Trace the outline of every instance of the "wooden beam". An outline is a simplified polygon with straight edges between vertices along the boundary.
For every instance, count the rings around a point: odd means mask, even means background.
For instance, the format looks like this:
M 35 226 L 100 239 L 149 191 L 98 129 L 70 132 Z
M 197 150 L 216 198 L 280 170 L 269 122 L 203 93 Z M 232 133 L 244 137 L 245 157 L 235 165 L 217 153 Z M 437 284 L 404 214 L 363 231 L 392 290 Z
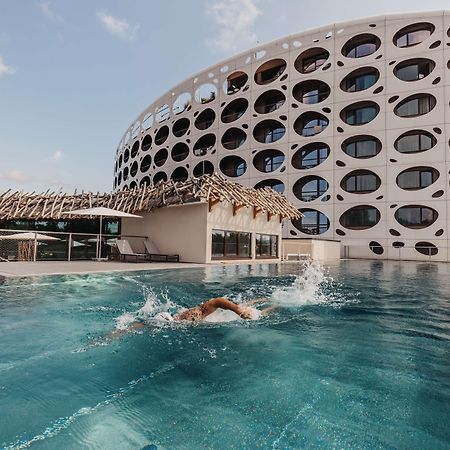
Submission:
M 220 202 L 220 198 L 219 200 L 218 198 L 213 200 L 209 199 L 208 205 L 209 203 L 209 212 L 211 212 L 213 207 L 218 203 Z
M 253 208 L 253 218 L 255 219 L 260 212 L 262 212 L 262 209 L 255 206 Z
M 235 216 L 240 209 L 246 206 L 244 205 L 236 205 L 234 202 L 233 205 L 233 216 Z

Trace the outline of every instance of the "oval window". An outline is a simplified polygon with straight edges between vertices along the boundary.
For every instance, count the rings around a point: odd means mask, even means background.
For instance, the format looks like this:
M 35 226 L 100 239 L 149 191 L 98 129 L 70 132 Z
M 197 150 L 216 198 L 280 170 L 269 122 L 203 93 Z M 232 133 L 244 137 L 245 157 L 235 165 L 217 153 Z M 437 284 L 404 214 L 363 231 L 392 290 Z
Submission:
M 229 123 L 237 120 L 244 115 L 248 107 L 248 101 L 244 98 L 239 98 L 234 100 L 227 105 L 223 110 L 221 115 L 221 119 L 223 123 Z
M 420 80 L 428 76 L 435 68 L 435 64 L 433 60 L 422 58 L 417 58 L 415 59 L 410 59 L 401 62 L 396 65 L 394 69 L 394 75 L 399 79 L 403 81 L 413 81 Z
M 165 172 L 159 171 L 161 172 L 156 173 L 153 179 L 153 183 L 156 185 L 158 183 L 162 181 L 163 182 L 167 181 L 167 175 Z
M 379 71 L 375 68 L 371 67 L 364 67 L 353 71 L 346 76 L 341 82 L 340 86 L 343 91 L 348 92 L 359 92 L 368 89 L 374 85 L 378 80 L 380 75 Z
M 294 123 L 294 129 L 296 133 L 302 136 L 307 137 L 313 136 L 321 133 L 329 125 L 329 120 L 323 114 L 316 112 L 306 112 L 302 114 L 298 117 Z
M 231 95 L 236 93 L 240 91 L 246 84 L 248 79 L 248 75 L 243 72 L 239 71 L 233 73 L 229 75 L 224 83 L 223 87 L 224 91 L 227 95 Z
M 187 118 L 182 118 L 180 119 L 179 119 L 173 124 L 172 129 L 172 133 L 177 137 L 182 137 L 189 129 L 190 124 L 190 120 Z
M 194 167 L 193 171 L 193 175 L 196 177 L 200 177 L 204 175 L 212 175 L 214 172 L 214 166 L 210 161 L 204 160 L 199 163 Z
M 216 143 L 216 137 L 214 134 L 210 133 L 200 137 L 195 144 L 193 148 L 193 152 L 195 156 L 203 156 L 207 154 L 212 152 Z
M 321 67 L 329 59 L 330 53 L 326 49 L 317 47 L 317 48 L 308 49 L 299 55 L 295 61 L 294 65 L 297 71 L 304 74 L 311 73 L 315 71 Z
M 285 102 L 286 98 L 284 94 L 280 91 L 276 90 L 268 90 L 259 96 L 255 103 L 254 107 L 255 111 L 261 114 L 265 114 L 273 112 L 277 110 L 282 107 Z
M 182 142 L 178 142 L 178 143 L 174 145 L 171 152 L 171 156 L 174 161 L 178 162 L 182 161 L 188 157 L 189 153 L 189 149 L 188 145 Z
M 136 176 L 136 175 L 138 171 L 138 164 L 135 160 L 131 166 L 130 171 L 130 176 L 132 177 Z
M 420 253 L 421 254 L 428 256 L 433 256 L 437 254 L 438 252 L 438 248 L 433 244 L 429 242 L 422 241 L 416 243 L 415 246 L 416 251 Z
M 381 42 L 379 38 L 372 34 L 367 33 L 355 36 L 348 41 L 347 42 L 342 49 L 342 55 L 349 58 L 359 58 L 367 56 L 372 54 L 376 52 L 380 46 Z
M 291 222 L 294 227 L 301 232 L 310 235 L 319 235 L 324 233 L 328 230 L 330 226 L 330 222 L 328 218 L 325 214 L 320 211 L 314 209 L 308 208 L 299 209 L 299 211 L 303 216 L 298 219 L 292 219 Z
M 357 230 L 363 230 L 371 228 L 379 222 L 380 218 L 380 213 L 378 209 L 373 206 L 369 205 L 358 205 L 344 212 L 339 219 L 340 225 L 348 229 Z
M 237 177 L 241 176 L 246 172 L 247 166 L 246 161 L 242 158 L 238 156 L 232 155 L 234 156 L 227 156 L 223 158 L 220 162 L 219 167 L 223 174 L 229 177 Z
M 177 115 L 185 111 L 192 103 L 192 97 L 190 93 L 186 92 L 177 97 L 177 98 L 174 102 L 172 108 L 173 114 Z
M 372 136 L 368 135 L 360 135 L 358 136 L 353 136 L 347 139 L 343 142 L 341 147 L 344 152 L 348 155 L 354 158 L 359 159 L 363 159 L 370 158 L 375 156 L 381 151 L 382 145 L 380 140 Z
M 211 102 L 216 99 L 217 95 L 217 89 L 215 85 L 210 83 L 206 83 L 201 86 L 196 90 L 195 94 L 195 98 L 196 102 L 202 104 L 206 104 Z
M 394 45 L 401 48 L 410 47 L 417 45 L 429 38 L 434 31 L 435 27 L 432 23 L 422 22 L 406 26 L 397 32 L 394 36 L 393 41 Z
M 375 119 L 378 114 L 380 109 L 378 104 L 374 102 L 368 101 L 358 102 L 348 106 L 341 111 L 340 116 L 343 121 L 349 125 L 356 126 L 364 125 L 370 122 Z
M 407 228 L 416 229 L 426 228 L 431 225 L 437 220 L 438 216 L 437 211 L 432 208 L 420 205 L 409 205 L 398 208 L 395 214 L 395 219 L 402 225 Z
M 422 166 L 424 167 L 415 167 L 409 168 L 401 172 L 397 177 L 396 182 L 399 187 L 404 190 L 418 190 L 423 189 L 429 186 L 435 182 L 439 177 L 439 171 L 434 168 L 430 167 Z
M 270 188 L 281 194 L 284 192 L 285 188 L 284 183 L 277 179 L 266 179 L 259 182 L 255 185 L 255 189 L 259 189 Z
M 434 147 L 437 143 L 437 139 L 430 133 L 426 131 L 420 130 L 411 130 L 401 135 L 394 143 L 394 147 L 398 152 L 403 153 L 416 153 L 426 151 Z
M 182 182 L 187 180 L 188 176 L 188 171 L 183 167 L 178 167 L 172 172 L 171 179 L 176 182 Z
M 381 180 L 374 172 L 367 170 L 363 170 L 355 170 L 347 174 L 341 181 L 340 185 L 343 190 L 350 193 L 363 194 L 370 193 L 375 191 L 379 188 L 381 184 Z
M 196 128 L 200 130 L 204 130 L 208 128 L 214 123 L 216 116 L 215 112 L 211 108 L 207 108 L 200 113 L 196 119 L 194 125 L 195 123 Z
M 247 134 L 243 130 L 239 128 L 234 127 L 229 129 L 223 134 L 221 142 L 223 147 L 229 150 L 233 150 L 238 148 L 242 146 L 245 142 L 247 138 Z
M 329 185 L 327 181 L 321 177 L 312 175 L 310 176 L 302 177 L 294 184 L 293 188 L 293 192 L 296 197 L 302 201 L 309 202 L 314 200 L 322 196 L 328 189 Z
M 139 141 L 135 141 L 131 149 L 131 153 L 130 154 L 131 158 L 133 158 L 137 155 L 139 148 Z
M 256 70 L 254 78 L 255 82 L 259 85 L 263 85 L 268 84 L 274 81 L 282 75 L 285 70 L 286 66 L 286 62 L 282 59 L 273 59 L 263 64 Z
M 265 173 L 269 173 L 274 171 L 278 169 L 283 163 L 285 158 L 284 153 L 279 150 L 274 150 L 270 149 L 268 150 L 264 150 L 256 154 L 253 160 L 253 164 L 256 169 L 261 172 Z
M 416 117 L 427 114 L 433 110 L 436 104 L 436 98 L 430 94 L 416 94 L 408 97 L 403 100 L 396 105 L 394 112 L 397 116 L 406 118 L 409 117 Z
M 263 120 L 257 124 L 254 128 L 253 133 L 255 140 L 261 143 L 272 143 L 277 141 L 281 139 L 284 135 L 286 130 L 284 126 L 281 122 L 274 120 Z
M 144 151 L 144 152 L 149 150 L 152 144 L 152 139 L 150 135 L 146 135 L 143 139 L 141 143 L 141 150 Z
M 168 157 L 168 153 L 167 149 L 161 149 L 156 153 L 154 157 L 154 161 L 155 165 L 159 167 L 165 164 L 166 161 Z
M 148 171 L 150 169 L 152 160 L 150 155 L 146 155 L 143 159 L 140 165 L 140 169 L 143 173 Z
M 304 104 L 316 104 L 321 102 L 325 100 L 329 97 L 330 93 L 330 87 L 325 82 L 317 80 L 306 80 L 295 85 L 293 89 L 293 95 L 296 100 Z
M 156 110 L 155 115 L 155 119 L 157 123 L 160 123 L 166 120 L 170 117 L 170 110 L 169 105 L 165 104 L 164 104 Z
M 309 169 L 318 166 L 328 157 L 330 152 L 330 148 L 327 144 L 319 142 L 315 142 L 306 145 L 302 147 L 296 151 L 292 158 L 292 166 L 297 169 Z
M 369 243 L 369 247 L 372 252 L 377 255 L 382 255 L 384 252 L 384 250 L 381 244 L 376 241 L 372 241 Z
M 167 125 L 161 127 L 157 132 L 154 139 L 156 145 L 161 145 L 167 140 L 169 133 L 169 129 Z

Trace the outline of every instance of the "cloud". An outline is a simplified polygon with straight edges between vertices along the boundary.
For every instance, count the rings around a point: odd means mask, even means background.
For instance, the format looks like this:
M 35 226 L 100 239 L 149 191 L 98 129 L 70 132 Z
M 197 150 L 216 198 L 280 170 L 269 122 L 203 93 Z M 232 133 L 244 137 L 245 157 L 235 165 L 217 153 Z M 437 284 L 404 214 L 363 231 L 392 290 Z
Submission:
M 50 158 L 51 161 L 60 161 L 63 157 L 64 154 L 63 153 L 61 150 L 57 150 Z
M 16 182 L 24 182 L 31 181 L 32 178 L 28 175 L 19 170 L 15 170 L 2 174 L 0 174 L 0 179 L 3 180 L 11 181 Z
M 43 15 L 44 15 L 51 20 L 55 22 L 64 23 L 64 18 L 60 15 L 54 12 L 51 8 L 51 3 L 50 1 L 46 1 L 44 2 L 38 3 L 38 6 Z
M 131 26 L 126 19 L 122 19 L 116 18 L 111 15 L 104 12 L 97 12 L 97 16 L 104 29 L 110 33 L 123 39 L 134 40 L 137 32 L 140 26 L 138 25 Z
M 11 66 L 8 66 L 3 60 L 2 56 L 0 54 L 0 76 L 3 75 L 8 74 L 12 74 L 16 73 L 16 69 Z
M 233 51 L 243 50 L 256 44 L 257 38 L 253 28 L 256 20 L 261 13 L 256 4 L 256 0 L 210 0 L 207 6 L 206 13 L 209 18 L 214 22 L 218 29 L 218 33 L 216 37 L 207 41 L 208 46 L 215 50 L 226 53 Z

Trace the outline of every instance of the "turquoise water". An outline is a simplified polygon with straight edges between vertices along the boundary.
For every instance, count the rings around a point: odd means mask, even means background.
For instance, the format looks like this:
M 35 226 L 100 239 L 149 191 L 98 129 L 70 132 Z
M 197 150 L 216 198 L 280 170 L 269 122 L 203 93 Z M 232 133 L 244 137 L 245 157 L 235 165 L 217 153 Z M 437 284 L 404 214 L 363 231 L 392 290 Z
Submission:
M 97 449 L 179 449 L 402 448 L 450 448 L 450 265 L 369 261 L 343 261 L 324 268 L 287 265 L 236 266 L 98 275 L 42 277 L 3 282 L 0 286 L 0 448 Z M 159 322 L 152 319 L 159 311 L 190 307 L 203 300 L 224 294 L 237 301 L 266 296 L 279 307 L 266 318 L 249 322 L 236 321 L 187 325 Z M 139 318 L 149 325 L 144 329 L 111 340 L 105 336 Z

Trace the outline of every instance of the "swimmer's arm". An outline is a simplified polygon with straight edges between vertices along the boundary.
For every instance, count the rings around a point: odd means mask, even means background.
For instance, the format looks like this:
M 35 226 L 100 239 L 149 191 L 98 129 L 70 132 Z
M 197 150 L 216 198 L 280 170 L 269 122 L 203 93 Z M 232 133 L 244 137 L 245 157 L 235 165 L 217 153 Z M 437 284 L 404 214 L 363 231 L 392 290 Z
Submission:
M 130 331 L 137 330 L 142 328 L 146 325 L 145 324 L 141 322 L 134 322 L 128 327 L 124 329 L 119 329 L 114 331 L 110 333 L 106 336 L 106 339 L 110 340 L 111 339 L 117 338 Z
M 251 314 L 246 307 L 244 308 L 237 304 L 231 301 L 224 298 L 217 298 L 210 300 L 203 305 L 208 308 L 208 314 L 210 314 L 218 308 L 226 310 L 231 310 L 242 318 L 245 319 L 251 319 Z M 212 312 L 209 312 L 210 308 Z

